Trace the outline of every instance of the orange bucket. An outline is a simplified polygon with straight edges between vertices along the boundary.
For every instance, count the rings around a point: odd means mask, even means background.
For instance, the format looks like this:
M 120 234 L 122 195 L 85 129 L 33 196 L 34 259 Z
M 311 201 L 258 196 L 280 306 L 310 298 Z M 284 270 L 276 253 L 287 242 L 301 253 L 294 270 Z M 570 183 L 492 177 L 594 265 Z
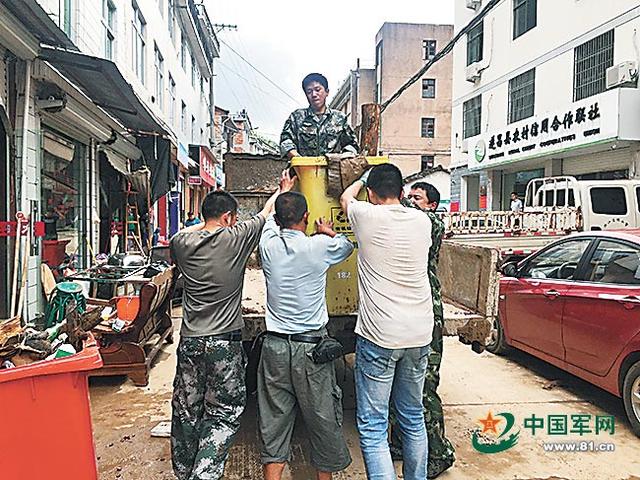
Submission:
M 138 313 L 140 306 L 140 300 L 139 296 L 121 296 L 116 298 L 116 302 L 117 314 L 118 318 L 122 320 L 131 321 L 135 319 Z

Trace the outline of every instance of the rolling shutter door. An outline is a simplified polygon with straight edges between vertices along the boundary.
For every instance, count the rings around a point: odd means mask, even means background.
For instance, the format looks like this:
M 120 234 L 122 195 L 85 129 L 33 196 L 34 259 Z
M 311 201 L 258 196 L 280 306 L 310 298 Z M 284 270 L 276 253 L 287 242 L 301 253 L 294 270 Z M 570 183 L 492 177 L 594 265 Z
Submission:
M 563 159 L 563 175 L 582 175 L 591 173 L 629 169 L 632 162 L 632 154 L 631 149 L 627 148 L 617 150 L 613 150 L 581 156 Z

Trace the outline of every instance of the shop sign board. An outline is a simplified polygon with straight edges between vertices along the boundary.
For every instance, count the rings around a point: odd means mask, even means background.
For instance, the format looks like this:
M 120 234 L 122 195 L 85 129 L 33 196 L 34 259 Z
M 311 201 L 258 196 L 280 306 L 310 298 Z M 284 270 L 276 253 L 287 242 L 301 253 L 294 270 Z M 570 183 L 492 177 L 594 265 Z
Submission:
M 200 149 L 200 177 L 202 177 L 203 182 L 214 188 L 216 187 L 215 168 L 216 164 L 215 157 L 208 148 L 201 146 Z
M 619 97 L 617 89 L 567 105 L 564 107 L 509 124 L 498 130 L 489 132 L 469 139 L 469 170 L 485 169 L 511 162 L 560 152 L 606 140 L 616 138 L 618 134 L 619 120 Z

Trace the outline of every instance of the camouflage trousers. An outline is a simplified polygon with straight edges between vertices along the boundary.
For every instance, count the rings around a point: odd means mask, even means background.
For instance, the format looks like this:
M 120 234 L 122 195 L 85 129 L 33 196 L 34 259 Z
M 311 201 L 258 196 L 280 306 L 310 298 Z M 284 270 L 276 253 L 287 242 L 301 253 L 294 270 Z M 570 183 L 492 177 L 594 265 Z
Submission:
M 178 348 L 177 367 L 174 383 L 171 441 L 173 469 L 178 480 L 217 480 L 222 478 L 225 464 L 232 441 L 240 426 L 239 419 L 245 407 L 246 400 L 245 379 L 246 358 L 241 342 L 221 340 L 209 336 L 203 337 L 181 338 Z
M 429 454 L 428 459 L 428 474 L 439 472 L 442 464 L 452 464 L 455 459 L 453 446 L 445 435 L 444 417 L 442 403 L 437 391 L 440 380 L 440 368 L 443 350 L 443 317 L 435 317 L 433 336 L 423 393 L 423 402 L 425 421 L 428 439 Z M 401 436 L 392 404 L 390 411 L 391 443 L 390 447 L 394 457 L 401 457 L 402 445 Z

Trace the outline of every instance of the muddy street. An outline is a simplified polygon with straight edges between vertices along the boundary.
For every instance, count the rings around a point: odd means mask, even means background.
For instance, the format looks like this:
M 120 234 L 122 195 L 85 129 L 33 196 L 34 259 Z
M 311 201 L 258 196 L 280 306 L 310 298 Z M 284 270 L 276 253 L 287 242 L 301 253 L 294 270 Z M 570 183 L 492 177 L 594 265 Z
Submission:
M 455 467 L 439 478 L 456 480 L 509 479 L 631 480 L 640 478 L 640 441 L 630 432 L 620 400 L 526 354 L 513 354 L 505 358 L 486 353 L 478 355 L 452 337 L 445 340 L 445 350 L 440 391 L 446 412 L 448 436 L 456 448 L 457 461 Z M 151 438 L 151 429 L 159 423 L 170 419 L 172 382 L 175 368 L 175 344 L 166 347 L 151 371 L 149 387 L 140 388 L 119 377 L 91 379 L 91 402 L 100 477 L 105 480 L 173 479 L 169 438 Z M 261 478 L 255 420 L 255 400 L 251 399 L 243 418 L 243 426 L 229 459 L 225 478 L 232 480 Z M 614 416 L 615 433 L 551 436 L 545 430 L 536 430 L 535 435 L 523 426 L 524 418 L 533 417 L 590 415 L 593 423 L 595 416 Z M 478 453 L 471 444 L 472 433 L 491 411 L 494 417 L 501 413 L 511 413 L 520 431 L 518 444 L 506 451 L 494 454 Z M 353 459 L 352 465 L 335 479 L 365 479 L 365 475 L 355 425 L 355 406 L 353 380 L 348 357 L 346 366 L 340 365 L 338 376 L 344 388 L 345 430 Z M 306 480 L 313 477 L 305 455 L 305 429 L 296 428 L 291 467 L 284 477 L 291 480 Z M 544 452 L 543 442 L 590 441 L 614 444 L 614 452 L 569 453 Z M 264 293 L 260 271 L 250 270 L 245 283 L 245 306 L 260 310 Z M 401 464 L 396 469 L 401 475 Z

